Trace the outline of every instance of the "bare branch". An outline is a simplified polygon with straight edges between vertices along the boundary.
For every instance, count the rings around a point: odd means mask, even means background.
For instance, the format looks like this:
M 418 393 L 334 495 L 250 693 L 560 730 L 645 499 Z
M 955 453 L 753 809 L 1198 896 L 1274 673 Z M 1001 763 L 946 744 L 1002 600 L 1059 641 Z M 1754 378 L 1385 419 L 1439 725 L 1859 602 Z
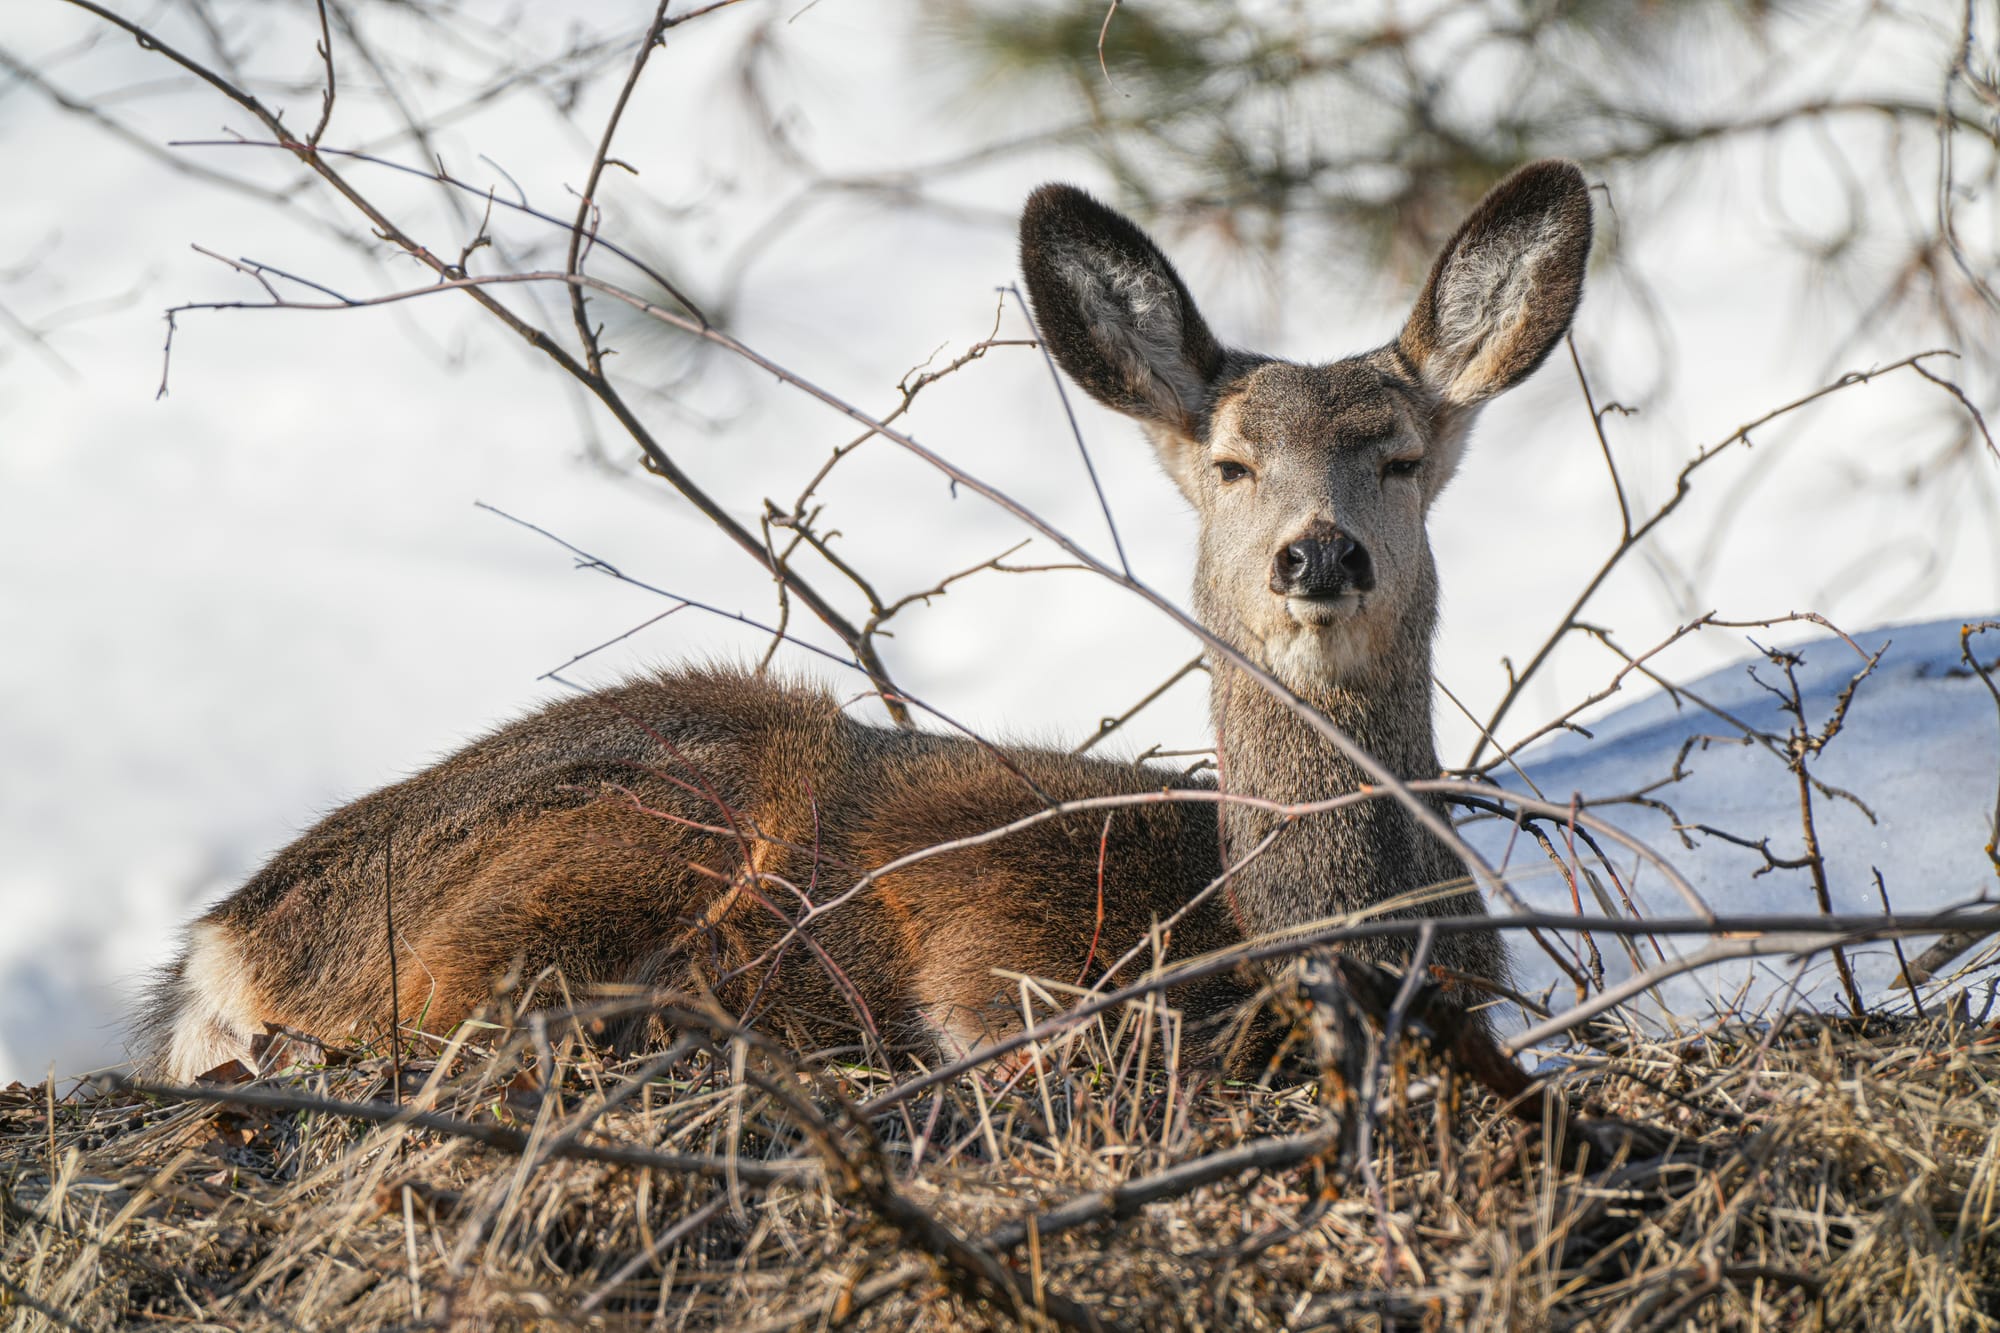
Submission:
M 1930 349 L 1866 371 L 1850 372 L 1835 381 L 1776 408 L 1743 425 L 1723 439 L 1698 451 L 1679 471 L 1672 495 L 1635 527 L 1631 527 L 1573 600 L 1555 628 L 1520 672 L 1510 672 L 1510 685 L 1482 728 L 1472 752 L 1460 770 L 1474 769 L 1498 728 L 1524 690 L 1563 639 L 1580 625 L 1578 616 L 1617 566 L 1656 528 L 1678 509 L 1691 492 L 1692 477 L 1702 468 L 1735 445 L 1747 443 L 1755 430 L 1838 392 L 1906 368 L 1917 370 L 1924 359 L 1938 356 L 1957 357 L 1948 349 Z

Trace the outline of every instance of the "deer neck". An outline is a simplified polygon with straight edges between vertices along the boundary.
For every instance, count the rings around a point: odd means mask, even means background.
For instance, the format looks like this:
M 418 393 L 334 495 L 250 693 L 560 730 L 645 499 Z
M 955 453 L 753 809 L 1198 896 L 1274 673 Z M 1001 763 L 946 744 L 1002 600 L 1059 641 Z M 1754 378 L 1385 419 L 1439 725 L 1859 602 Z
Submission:
M 1260 934 L 1350 911 L 1464 873 L 1454 857 L 1394 799 L 1386 796 L 1291 821 L 1272 845 L 1231 878 L 1231 899 L 1245 933 Z M 1217 736 L 1221 787 L 1225 792 L 1288 804 L 1325 800 L 1373 782 L 1365 771 L 1290 706 L 1240 670 L 1220 662 L 1214 667 L 1211 702 Z M 1299 696 L 1395 776 L 1408 781 L 1438 776 L 1430 703 L 1430 643 L 1434 614 L 1407 617 L 1394 633 L 1395 642 L 1367 670 L 1321 679 L 1292 679 L 1287 682 Z M 1234 863 L 1286 821 L 1283 816 L 1243 804 L 1225 803 L 1221 818 L 1225 862 Z

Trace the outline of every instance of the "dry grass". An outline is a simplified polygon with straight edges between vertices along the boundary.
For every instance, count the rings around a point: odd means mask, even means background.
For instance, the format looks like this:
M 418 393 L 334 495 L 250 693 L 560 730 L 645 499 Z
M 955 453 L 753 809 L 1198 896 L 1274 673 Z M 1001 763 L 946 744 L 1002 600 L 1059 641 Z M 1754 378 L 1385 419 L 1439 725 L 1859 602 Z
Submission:
M 1324 1106 L 1338 1079 L 1260 1088 L 1175 1072 L 1159 1060 L 1172 1026 L 1131 1012 L 1003 1072 L 989 1067 L 867 1117 L 851 1108 L 891 1086 L 871 1071 L 824 1063 L 808 1074 L 740 1039 L 688 1039 L 664 1056 L 621 1063 L 526 1032 L 485 1049 L 455 1044 L 401 1061 L 402 1106 L 431 1112 L 428 1124 L 362 1122 L 344 1114 L 101 1090 L 65 1097 L 46 1086 L 0 1091 L 0 1314 L 10 1327 L 107 1328 L 135 1323 L 239 1329 L 576 1326 L 696 1328 L 988 1328 L 1040 1321 L 1136 1328 L 1985 1329 L 1999 1324 L 2000 1033 L 1959 1018 L 1792 1021 L 1777 1030 L 1719 1026 L 1681 1039 L 1580 1052 L 1545 1069 L 1575 1112 L 1640 1124 L 1625 1159 L 1558 1166 L 1547 1135 L 1506 1115 L 1496 1098 L 1407 1054 L 1393 1067 L 1367 1164 L 1345 1169 Z M 252 1084 L 210 1084 L 210 1096 L 384 1104 L 398 1100 L 392 1062 L 364 1055 L 313 1062 Z M 1183 1165 L 1233 1151 L 1261 1169 L 1208 1171 Z

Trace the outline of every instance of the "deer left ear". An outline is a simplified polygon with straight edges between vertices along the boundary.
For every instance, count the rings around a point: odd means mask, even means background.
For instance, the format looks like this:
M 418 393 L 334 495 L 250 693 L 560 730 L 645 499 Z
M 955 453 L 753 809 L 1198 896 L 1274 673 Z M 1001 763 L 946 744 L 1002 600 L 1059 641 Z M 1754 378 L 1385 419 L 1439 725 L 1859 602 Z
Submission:
M 1425 288 L 1398 339 L 1398 347 L 1447 407 L 1473 406 L 1515 385 L 1536 369 L 1569 328 L 1579 301 L 1592 237 L 1591 205 L 1583 176 L 1574 163 L 1546 159 L 1521 168 L 1490 191 L 1440 252 Z

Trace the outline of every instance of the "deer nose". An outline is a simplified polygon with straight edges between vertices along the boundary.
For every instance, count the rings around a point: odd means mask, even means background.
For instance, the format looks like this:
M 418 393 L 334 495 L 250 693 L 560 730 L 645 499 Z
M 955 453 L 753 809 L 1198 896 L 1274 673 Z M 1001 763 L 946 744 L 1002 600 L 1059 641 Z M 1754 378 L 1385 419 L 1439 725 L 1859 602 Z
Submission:
M 1269 588 L 1278 595 L 1311 598 L 1330 598 L 1347 592 L 1366 593 L 1376 586 L 1372 560 L 1365 548 L 1342 532 L 1329 535 L 1306 537 L 1281 548 L 1274 560 Z

